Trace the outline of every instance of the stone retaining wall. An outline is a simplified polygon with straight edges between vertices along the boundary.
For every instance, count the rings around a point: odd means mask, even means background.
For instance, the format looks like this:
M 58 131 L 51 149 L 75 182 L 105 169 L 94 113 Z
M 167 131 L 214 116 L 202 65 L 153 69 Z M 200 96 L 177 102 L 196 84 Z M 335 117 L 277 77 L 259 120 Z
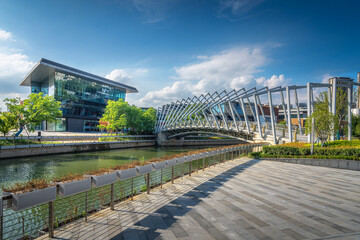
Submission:
M 286 158 L 260 158 L 263 160 L 267 160 L 283 162 L 299 164 L 317 166 L 327 167 L 334 168 L 338 168 L 343 169 L 360 171 L 360 161 L 354 160 L 333 159 L 306 159 Z
M 60 144 L 52 146 L 44 147 L 30 147 L 24 148 L 2 149 L 0 151 L 0 159 L 13 158 L 20 157 L 33 156 L 54 154 L 83 152 L 115 149 L 128 148 L 142 147 L 151 146 L 155 146 L 155 141 L 148 140 L 150 141 L 132 141 L 112 143 L 106 142 L 108 143 L 94 143 L 74 145 L 70 145 Z

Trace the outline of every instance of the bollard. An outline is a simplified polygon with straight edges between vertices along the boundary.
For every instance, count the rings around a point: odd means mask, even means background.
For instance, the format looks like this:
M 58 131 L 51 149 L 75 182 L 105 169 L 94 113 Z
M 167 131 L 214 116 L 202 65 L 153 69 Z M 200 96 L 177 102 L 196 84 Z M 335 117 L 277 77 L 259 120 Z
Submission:
M 111 191 L 110 196 L 111 200 L 110 198 L 110 210 L 114 210 L 114 183 L 112 183 L 110 187 L 110 191 Z
M 147 173 L 147 194 L 150 194 L 150 173 Z
M 52 238 L 54 237 L 54 201 L 50 201 L 49 204 L 49 237 Z

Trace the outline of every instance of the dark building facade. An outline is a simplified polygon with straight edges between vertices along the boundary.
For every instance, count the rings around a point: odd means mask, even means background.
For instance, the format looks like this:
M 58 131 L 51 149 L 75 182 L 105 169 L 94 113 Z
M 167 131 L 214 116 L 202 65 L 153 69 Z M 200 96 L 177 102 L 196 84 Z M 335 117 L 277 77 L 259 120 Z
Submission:
M 37 93 L 42 92 L 46 95 L 54 96 L 56 100 L 61 102 L 61 109 L 64 117 L 57 119 L 56 123 L 48 123 L 44 122 L 42 126 L 38 126 L 41 130 L 78 132 L 97 131 L 98 122 L 102 115 L 106 106 L 108 100 L 114 100 L 125 99 L 127 93 L 136 93 L 137 89 L 133 87 L 114 81 L 89 73 L 70 67 L 42 58 L 26 76 L 20 85 L 23 86 L 31 86 L 31 93 Z

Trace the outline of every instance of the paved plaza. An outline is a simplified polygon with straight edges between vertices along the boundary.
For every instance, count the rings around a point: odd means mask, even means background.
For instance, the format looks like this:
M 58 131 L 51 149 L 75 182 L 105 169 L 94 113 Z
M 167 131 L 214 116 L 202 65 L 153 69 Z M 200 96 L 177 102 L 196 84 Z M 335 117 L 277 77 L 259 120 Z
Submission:
M 194 239 L 243 239 L 248 240 L 267 239 L 336 239 L 341 240 L 360 239 L 360 172 L 263 160 L 237 159 L 193 174 L 176 180 L 174 184 L 168 183 L 161 188 L 153 189 L 150 195 L 144 194 L 135 197 L 133 202 L 129 200 L 116 204 L 114 211 L 106 209 L 90 215 L 87 222 L 81 219 L 55 230 L 55 238 L 60 239 Z

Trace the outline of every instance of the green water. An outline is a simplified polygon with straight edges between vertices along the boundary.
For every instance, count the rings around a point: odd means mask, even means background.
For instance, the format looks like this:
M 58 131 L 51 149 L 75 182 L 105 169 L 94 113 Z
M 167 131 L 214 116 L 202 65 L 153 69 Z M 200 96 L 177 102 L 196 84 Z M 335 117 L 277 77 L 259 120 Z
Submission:
M 31 179 L 38 178 L 43 178 L 48 180 L 71 173 L 83 173 L 89 170 L 105 167 L 109 167 L 124 164 L 136 160 L 147 160 L 152 158 L 194 150 L 205 147 L 200 147 L 164 148 L 146 147 L 144 148 L 134 148 L 114 150 L 91 152 L 72 154 L 63 154 L 43 156 L 23 158 L 4 160 L 0 160 L 0 187 L 12 185 L 16 182 L 25 182 Z

